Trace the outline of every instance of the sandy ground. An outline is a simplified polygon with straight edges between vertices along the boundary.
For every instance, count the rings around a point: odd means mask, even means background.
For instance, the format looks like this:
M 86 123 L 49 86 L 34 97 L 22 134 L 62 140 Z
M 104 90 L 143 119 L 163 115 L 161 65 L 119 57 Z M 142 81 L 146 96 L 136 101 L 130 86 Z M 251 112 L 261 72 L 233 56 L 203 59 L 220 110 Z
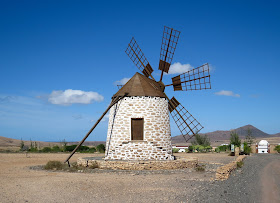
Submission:
M 91 202 L 95 201 L 110 202 L 174 202 L 187 201 L 190 194 L 200 188 L 196 186 L 196 182 L 203 181 L 211 181 L 215 175 L 215 169 L 210 168 L 203 173 L 188 169 L 180 170 L 140 173 L 128 173 L 120 171 L 112 172 L 106 170 L 96 173 L 75 173 L 37 170 L 33 170 L 28 167 L 32 166 L 45 164 L 50 160 L 56 160 L 63 161 L 67 158 L 68 154 L 29 154 L 27 158 L 25 154 L 16 153 L 14 154 L 0 153 L 0 193 L 1 195 L 0 202 Z M 233 159 L 225 154 L 197 154 L 196 156 L 204 163 L 214 163 L 221 165 L 229 162 Z M 79 157 L 98 156 L 90 154 L 75 154 L 71 160 L 73 162 Z M 188 154 L 182 153 L 181 156 L 191 156 Z

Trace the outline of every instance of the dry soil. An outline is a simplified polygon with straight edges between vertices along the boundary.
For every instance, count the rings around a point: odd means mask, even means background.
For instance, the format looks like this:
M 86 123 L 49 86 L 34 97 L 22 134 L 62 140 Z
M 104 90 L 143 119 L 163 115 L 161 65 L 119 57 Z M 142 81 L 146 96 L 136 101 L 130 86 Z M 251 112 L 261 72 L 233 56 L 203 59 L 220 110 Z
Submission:
M 0 191 L 1 197 L 0 202 L 94 202 L 98 201 L 105 202 L 173 202 L 188 201 L 188 196 L 199 189 L 197 182 L 206 181 L 212 181 L 215 176 L 215 169 L 219 166 L 230 162 L 233 158 L 223 154 L 215 154 L 214 156 L 210 154 L 196 155 L 206 168 L 206 172 L 197 172 L 193 169 L 189 169 L 168 171 L 152 171 L 144 172 L 134 171 L 132 172 L 99 170 L 92 173 L 74 173 L 55 171 L 34 170 L 29 168 L 33 166 L 46 164 L 50 160 L 57 160 L 62 161 L 66 159 L 69 154 L 53 154 L 29 153 L 27 158 L 24 153 L 0 153 Z M 71 160 L 73 163 L 78 157 L 103 156 L 96 154 L 75 154 Z M 191 156 L 182 152 L 181 156 Z

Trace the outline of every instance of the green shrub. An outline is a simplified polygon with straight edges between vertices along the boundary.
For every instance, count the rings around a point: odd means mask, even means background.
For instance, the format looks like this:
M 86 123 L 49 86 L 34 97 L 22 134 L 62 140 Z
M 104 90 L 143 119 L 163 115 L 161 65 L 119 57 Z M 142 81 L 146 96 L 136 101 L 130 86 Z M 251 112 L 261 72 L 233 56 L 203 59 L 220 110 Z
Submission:
M 94 147 L 90 148 L 88 151 L 89 153 L 93 153 L 96 152 L 96 148 Z
M 242 152 L 246 155 L 250 155 L 250 154 L 252 150 L 250 146 L 249 146 L 247 142 L 244 142 L 244 152 Z
M 235 164 L 237 164 L 237 168 L 241 168 L 244 164 L 244 162 L 243 161 L 239 161 Z
M 77 145 L 72 145 L 68 146 L 65 146 L 65 151 L 71 152 L 75 149 Z
M 84 151 L 88 151 L 90 148 L 87 146 L 80 146 L 77 151 L 83 152 Z
M 53 146 L 51 150 L 53 152 L 61 152 L 62 150 L 59 146 L 55 145 L 57 146 Z
M 192 147 L 192 151 L 195 152 L 200 152 L 204 153 L 208 152 L 213 148 L 210 146 L 205 146 L 199 145 L 195 145 L 193 146 Z
M 39 151 L 46 153 L 47 152 L 51 152 L 53 150 L 49 147 L 45 147 L 41 150 Z
M 203 165 L 199 165 L 194 169 L 198 172 L 204 172 L 205 170 L 205 166 Z
M 280 145 L 278 145 L 273 149 L 276 151 L 279 153 L 280 153 Z
M 96 150 L 101 153 L 104 153 L 105 152 L 105 148 L 104 144 L 100 144 L 96 146 Z
M 197 148 L 196 148 L 198 152 L 205 152 L 205 147 L 200 145 L 198 145 Z
M 174 153 L 178 153 L 179 151 L 179 149 L 177 148 L 172 148 L 172 152 Z
M 230 150 L 230 145 L 221 145 L 223 146 L 219 146 L 218 149 L 220 151 L 225 152 Z
M 44 169 L 49 170 L 61 170 L 63 168 L 63 164 L 59 161 L 48 161 L 48 162 L 44 167 Z
M 192 153 L 194 149 L 193 150 L 193 146 L 189 146 L 188 149 L 188 153 Z

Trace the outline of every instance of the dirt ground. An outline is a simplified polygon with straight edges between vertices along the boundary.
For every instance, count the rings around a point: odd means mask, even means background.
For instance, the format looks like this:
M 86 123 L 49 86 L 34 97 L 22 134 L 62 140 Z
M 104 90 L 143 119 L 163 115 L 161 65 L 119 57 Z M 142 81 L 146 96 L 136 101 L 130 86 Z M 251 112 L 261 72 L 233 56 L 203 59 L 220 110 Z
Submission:
M 195 183 L 202 181 L 212 181 L 215 176 L 215 171 L 217 167 L 228 163 L 234 159 L 234 157 L 230 157 L 225 154 L 193 154 L 179 153 L 175 155 L 187 157 L 198 157 L 199 161 L 206 168 L 205 172 L 197 172 L 192 169 L 186 169 L 166 171 L 131 172 L 98 170 L 96 173 L 74 173 L 54 171 L 34 170 L 29 168 L 32 166 L 43 165 L 50 160 L 64 161 L 68 156 L 68 154 L 53 154 L 29 153 L 27 158 L 24 153 L 0 153 L 0 202 L 91 202 L 95 201 L 110 202 L 184 202 L 188 201 L 188 196 L 199 189 L 200 185 Z M 70 161 L 73 162 L 79 157 L 104 156 L 95 154 L 75 154 Z

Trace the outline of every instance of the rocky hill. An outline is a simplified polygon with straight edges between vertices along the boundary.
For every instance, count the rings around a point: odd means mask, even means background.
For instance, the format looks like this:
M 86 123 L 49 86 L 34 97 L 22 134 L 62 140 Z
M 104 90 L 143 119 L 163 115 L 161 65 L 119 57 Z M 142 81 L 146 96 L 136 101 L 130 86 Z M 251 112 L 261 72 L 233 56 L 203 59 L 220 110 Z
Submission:
M 234 129 L 226 131 L 217 131 L 206 133 L 210 139 L 212 143 L 215 142 L 219 141 L 228 140 L 230 139 L 230 135 L 231 131 L 235 131 L 239 136 L 243 140 L 246 136 L 249 128 L 251 130 L 252 134 L 255 138 L 268 138 L 278 136 L 280 135 L 280 133 L 279 133 L 272 135 L 266 133 L 251 125 L 246 125 L 235 129 Z M 184 139 L 182 135 L 178 136 L 172 137 L 172 143 L 185 143 Z

